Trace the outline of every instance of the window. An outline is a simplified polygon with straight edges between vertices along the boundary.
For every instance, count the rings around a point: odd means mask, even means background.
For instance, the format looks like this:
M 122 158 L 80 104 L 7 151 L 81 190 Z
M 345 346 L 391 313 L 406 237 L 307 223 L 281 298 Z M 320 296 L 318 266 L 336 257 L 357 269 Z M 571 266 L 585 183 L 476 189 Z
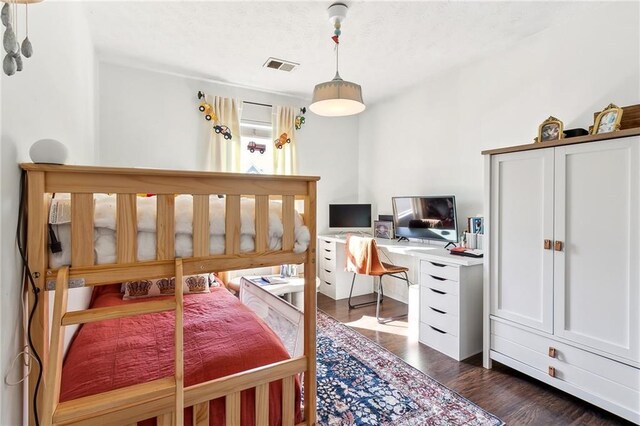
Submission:
M 246 173 L 269 174 L 273 174 L 274 167 L 273 154 L 274 146 L 272 138 L 272 131 L 270 123 L 259 122 L 248 120 L 241 120 L 241 170 Z

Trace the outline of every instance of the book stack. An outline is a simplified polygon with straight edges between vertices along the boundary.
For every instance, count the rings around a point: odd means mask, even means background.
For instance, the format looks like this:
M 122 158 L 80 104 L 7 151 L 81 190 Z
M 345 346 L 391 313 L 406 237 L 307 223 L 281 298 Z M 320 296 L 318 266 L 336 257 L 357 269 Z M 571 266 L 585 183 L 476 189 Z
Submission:
M 465 247 L 471 249 L 477 249 L 482 250 L 484 247 L 484 218 L 480 216 L 473 217 L 468 217 L 468 224 L 467 231 L 465 234 Z

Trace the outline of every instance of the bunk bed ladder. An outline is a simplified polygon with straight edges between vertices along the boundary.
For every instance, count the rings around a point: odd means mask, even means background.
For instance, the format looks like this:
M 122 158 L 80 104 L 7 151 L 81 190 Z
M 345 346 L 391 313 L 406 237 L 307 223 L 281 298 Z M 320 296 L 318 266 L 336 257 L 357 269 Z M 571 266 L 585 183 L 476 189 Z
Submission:
M 134 303 L 117 310 L 110 308 L 96 308 L 79 311 L 67 312 L 67 302 L 69 286 L 69 266 L 61 267 L 57 272 L 55 299 L 52 321 L 49 364 L 45 376 L 43 401 L 42 426 L 50 426 L 62 422 L 66 423 L 81 420 L 101 410 L 107 412 L 119 402 L 141 403 L 173 394 L 176 398 L 173 413 L 169 412 L 158 416 L 159 424 L 168 424 L 183 425 L 184 419 L 183 311 L 183 270 L 182 259 L 175 258 L 175 299 Z M 128 317 L 144 314 L 175 310 L 175 366 L 174 377 L 160 379 L 145 383 L 60 403 L 60 393 L 65 330 L 66 325 L 81 324 L 109 319 Z
M 48 368 L 46 371 L 43 404 L 43 409 L 42 422 L 43 426 L 49 426 L 53 424 L 53 416 L 59 402 L 61 381 L 64 338 L 64 327 L 62 324 L 62 317 L 66 313 L 69 275 L 69 267 L 65 266 L 58 271 L 56 283 L 58 284 L 58 290 L 55 294 L 55 298 L 51 336 Z

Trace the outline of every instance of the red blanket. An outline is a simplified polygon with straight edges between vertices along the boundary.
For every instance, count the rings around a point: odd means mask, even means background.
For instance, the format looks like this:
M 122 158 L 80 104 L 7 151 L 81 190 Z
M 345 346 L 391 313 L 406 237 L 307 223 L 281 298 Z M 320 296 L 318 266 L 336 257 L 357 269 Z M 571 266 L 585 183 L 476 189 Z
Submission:
M 170 376 L 174 374 L 174 312 L 165 312 L 85 324 L 79 331 L 69 349 L 63 367 L 61 394 L 61 402 Z M 290 358 L 279 339 L 268 326 L 224 288 L 212 288 L 212 293 L 184 295 L 184 363 L 185 387 Z M 95 290 L 92 307 L 112 306 L 137 302 L 133 301 L 123 301 L 117 285 Z M 269 406 L 270 414 L 270 425 L 281 424 L 281 381 L 270 384 Z M 254 425 L 254 390 L 242 392 L 242 425 Z M 210 425 L 224 425 L 224 402 L 221 397 L 210 404 Z M 301 421 L 299 385 L 297 386 L 296 399 L 296 422 Z M 185 410 L 185 424 L 191 424 L 192 409 Z M 153 420 L 143 424 L 155 424 Z

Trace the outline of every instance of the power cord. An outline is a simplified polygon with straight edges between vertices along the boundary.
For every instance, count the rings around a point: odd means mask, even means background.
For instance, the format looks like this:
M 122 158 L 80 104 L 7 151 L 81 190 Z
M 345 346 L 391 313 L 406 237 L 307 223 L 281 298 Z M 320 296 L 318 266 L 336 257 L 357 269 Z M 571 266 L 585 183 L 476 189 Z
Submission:
M 8 370 L 4 377 L 4 381 L 7 386 L 16 386 L 24 382 L 28 377 L 31 371 L 32 366 L 31 363 L 31 359 L 35 360 L 35 357 L 31 353 L 28 345 L 25 345 L 22 351 L 17 354 L 12 361 Z M 10 373 L 15 367 L 17 363 L 21 356 L 25 356 L 24 366 L 28 367 L 27 368 L 27 372 L 23 375 L 23 377 L 16 381 L 11 381 L 9 377 Z
M 51 223 L 47 220 L 48 224 L 49 240 L 49 247 L 51 252 L 55 254 L 56 253 L 62 252 L 62 244 L 58 239 Z M 49 217 L 51 217 L 52 209 L 54 204 L 53 200 L 56 194 L 54 192 L 51 197 L 52 201 L 49 207 Z
M 49 238 L 49 247 L 52 253 L 57 253 L 62 252 L 62 245 L 60 241 L 58 240 L 56 235 L 51 224 L 48 224 Z
M 18 220 L 16 234 L 16 242 L 23 264 L 23 276 L 27 278 L 33 292 L 34 302 L 28 318 L 27 329 L 28 343 L 31 350 L 30 356 L 36 360 L 39 368 L 32 403 L 35 422 L 35 426 L 39 426 L 39 419 L 37 403 L 37 397 L 42 379 L 42 371 L 43 365 L 40 356 L 36 350 L 32 337 L 32 326 L 33 320 L 39 300 L 39 294 L 40 290 L 37 287 L 27 262 L 26 249 L 26 227 L 24 218 L 25 212 L 26 173 L 23 169 L 20 180 L 20 188 Z
M 22 349 L 13 359 L 10 365 L 7 369 L 4 378 L 4 383 L 8 386 L 17 386 L 24 382 L 30 374 L 32 369 L 32 359 L 35 361 L 28 345 L 23 345 Z M 26 304 L 26 278 L 23 273 L 21 277 L 21 283 L 23 283 L 21 291 L 20 316 L 21 320 L 16 327 L 16 331 L 21 330 L 22 334 L 17 333 L 22 336 L 26 336 L 27 332 L 27 318 L 25 314 Z M 16 370 L 18 366 L 22 374 L 20 378 L 14 381 L 10 379 L 12 372 Z M 21 357 L 23 358 L 22 363 L 17 364 Z M 23 370 L 26 366 L 26 372 Z

